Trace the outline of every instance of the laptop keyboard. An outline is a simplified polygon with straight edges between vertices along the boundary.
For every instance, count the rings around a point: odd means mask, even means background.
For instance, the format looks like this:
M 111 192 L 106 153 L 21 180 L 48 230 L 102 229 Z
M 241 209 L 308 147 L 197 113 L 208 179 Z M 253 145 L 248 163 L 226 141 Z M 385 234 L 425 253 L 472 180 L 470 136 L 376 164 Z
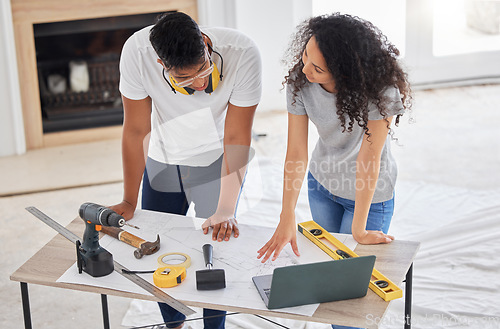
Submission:
M 264 292 L 268 298 L 270 297 L 270 293 L 271 289 L 269 288 L 265 289 L 263 289 Z

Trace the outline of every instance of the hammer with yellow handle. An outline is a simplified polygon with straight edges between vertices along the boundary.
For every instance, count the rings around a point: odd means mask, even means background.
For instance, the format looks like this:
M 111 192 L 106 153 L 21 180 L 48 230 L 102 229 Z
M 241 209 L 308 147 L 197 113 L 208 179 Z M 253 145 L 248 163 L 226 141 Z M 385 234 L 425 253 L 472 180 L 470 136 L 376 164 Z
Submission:
M 142 258 L 145 255 L 149 255 L 154 253 L 158 251 L 160 247 L 160 238 L 158 234 L 155 242 L 149 242 L 142 239 L 128 232 L 116 227 L 106 226 L 102 226 L 101 232 L 102 232 L 130 245 L 137 248 L 134 252 L 134 256 L 138 259 Z

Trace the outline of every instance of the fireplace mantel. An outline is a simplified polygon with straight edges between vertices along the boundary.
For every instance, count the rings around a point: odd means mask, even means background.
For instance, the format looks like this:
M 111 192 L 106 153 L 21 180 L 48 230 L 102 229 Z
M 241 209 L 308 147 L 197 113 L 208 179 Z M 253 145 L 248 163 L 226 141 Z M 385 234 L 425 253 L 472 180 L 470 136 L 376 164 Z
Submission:
M 67 0 L 63 1 L 57 0 L 11 0 L 17 57 L 22 106 L 27 149 L 34 149 L 64 144 L 84 142 L 109 138 L 119 138 L 122 127 L 97 128 L 53 133 L 43 133 L 41 108 L 39 92 L 35 48 L 33 29 L 33 24 L 117 16 L 169 11 L 175 10 L 185 12 L 197 21 L 197 0 Z

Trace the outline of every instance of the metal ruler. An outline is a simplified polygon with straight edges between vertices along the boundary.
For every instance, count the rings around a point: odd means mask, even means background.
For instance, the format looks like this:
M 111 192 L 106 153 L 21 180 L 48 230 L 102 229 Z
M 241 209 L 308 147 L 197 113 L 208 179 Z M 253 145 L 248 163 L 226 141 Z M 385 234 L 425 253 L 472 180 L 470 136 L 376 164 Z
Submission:
M 356 253 L 350 249 L 314 221 L 309 221 L 298 224 L 298 230 L 306 237 L 314 243 L 335 260 L 354 257 L 359 257 Z M 385 276 L 374 268 L 372 273 L 372 277 L 369 284 L 370 289 L 387 302 L 402 297 L 402 290 Z M 332 249 L 332 244 L 335 249 Z
M 138 275 L 134 273 L 124 273 L 123 270 L 128 271 L 128 269 L 116 261 L 114 261 L 114 270 L 137 285 L 153 295 L 165 303 L 187 316 L 197 313 L 196 312 L 184 304 L 165 293 L 164 291 L 155 286 Z M 26 210 L 56 231 L 74 244 L 81 239 L 75 234 L 45 214 L 35 207 L 27 207 Z

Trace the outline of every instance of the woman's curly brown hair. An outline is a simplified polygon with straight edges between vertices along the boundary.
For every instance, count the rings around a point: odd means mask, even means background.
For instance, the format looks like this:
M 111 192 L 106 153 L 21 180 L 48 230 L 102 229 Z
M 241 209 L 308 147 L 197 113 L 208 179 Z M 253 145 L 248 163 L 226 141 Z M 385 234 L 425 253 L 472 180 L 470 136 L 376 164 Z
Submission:
M 389 86 L 397 86 L 400 92 L 405 110 L 410 109 L 411 92 L 407 76 L 398 63 L 399 50 L 391 43 L 387 39 L 378 28 L 371 23 L 358 17 L 345 14 L 335 13 L 333 14 L 314 17 L 302 23 L 294 35 L 285 57 L 285 62 L 291 66 L 283 84 L 287 84 L 291 87 L 294 101 L 299 91 L 308 81 L 302 71 L 303 67 L 302 57 L 306 44 L 313 35 L 316 39 L 318 46 L 326 61 L 327 66 L 334 79 L 336 88 L 336 112 L 341 122 L 344 131 L 351 132 L 355 122 L 364 129 L 366 136 L 371 137 L 367 127 L 369 102 L 374 102 L 383 117 L 387 117 L 385 106 L 386 100 L 382 93 Z M 397 126 L 401 115 L 397 115 L 395 123 Z M 345 122 L 347 116 L 350 122 Z

